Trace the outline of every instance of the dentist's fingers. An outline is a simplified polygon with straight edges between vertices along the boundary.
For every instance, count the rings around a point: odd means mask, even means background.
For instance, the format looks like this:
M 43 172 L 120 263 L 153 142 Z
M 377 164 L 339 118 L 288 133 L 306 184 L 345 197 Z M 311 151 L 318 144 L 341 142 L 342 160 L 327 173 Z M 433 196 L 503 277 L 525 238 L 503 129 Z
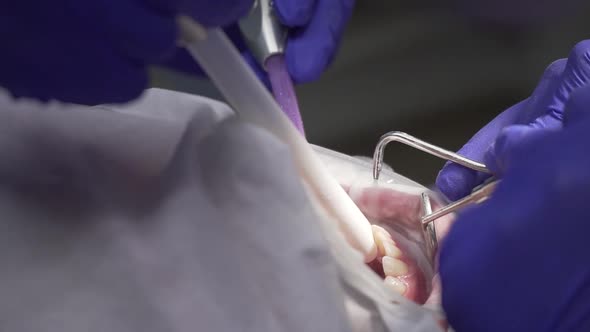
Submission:
M 566 64 L 565 60 L 558 60 L 547 67 L 539 83 L 531 97 L 511 107 L 496 117 L 487 125 L 476 133 L 458 152 L 462 156 L 483 163 L 486 159 L 486 155 L 504 128 L 514 124 L 527 124 L 538 116 L 538 110 L 545 110 L 552 101 L 552 97 L 562 81 L 562 77 Z M 489 175 L 472 170 L 450 162 L 443 167 L 437 178 L 436 184 L 440 191 L 451 200 L 456 200 L 470 193 L 472 189 L 483 182 Z
M 489 149 L 483 161 L 497 173 L 502 173 L 508 166 L 512 150 L 538 137 L 553 131 L 562 129 L 564 114 L 572 93 L 583 87 L 587 86 L 590 81 L 590 39 L 577 44 L 570 53 L 567 63 L 558 84 L 555 89 L 550 103 L 545 106 L 539 104 L 539 110 L 543 111 L 542 115 L 533 120 L 530 124 L 524 125 L 514 125 L 503 129 L 496 141 Z M 573 107 L 576 111 L 581 108 L 577 106 Z M 584 94 L 580 94 L 581 98 L 585 98 Z
M 489 175 L 482 173 L 476 171 L 451 162 L 447 162 L 438 175 L 436 181 L 436 185 L 441 192 L 450 200 L 456 200 L 470 193 L 473 188 L 485 180 Z M 498 133 L 508 124 L 513 122 L 519 112 L 526 106 L 528 99 L 513 106 L 499 115 L 487 125 L 478 132 L 458 151 L 458 154 L 470 159 L 481 162 L 488 147 L 496 138 Z
M 315 0 L 275 0 L 274 4 L 276 11 L 281 23 L 289 27 L 301 27 L 309 23 L 312 18 L 317 1 Z
M 580 87 L 586 86 L 590 81 L 590 40 L 585 40 L 575 45 L 570 54 L 567 61 L 567 64 L 562 75 L 561 83 L 555 93 L 554 102 L 549 107 L 549 111 L 556 113 L 556 117 L 562 116 L 565 105 L 569 99 L 571 93 Z
M 317 79 L 330 64 L 338 48 L 343 30 L 351 15 L 354 3 L 354 0 L 318 0 L 311 19 L 307 25 L 298 29 L 292 31 L 287 44 L 286 54 L 287 67 L 295 82 L 308 82 Z
M 497 176 L 502 176 L 510 164 L 510 161 L 513 155 L 512 151 L 516 151 L 520 147 L 530 143 L 540 137 L 542 137 L 552 130 L 551 128 L 544 128 L 542 129 L 530 127 L 529 125 L 513 125 L 504 129 L 494 143 L 486 153 L 484 158 L 484 162 L 491 171 Z
M 564 126 L 570 126 L 582 121 L 587 118 L 590 114 L 590 84 L 578 89 L 572 93 L 566 105 L 566 110 L 564 116 Z

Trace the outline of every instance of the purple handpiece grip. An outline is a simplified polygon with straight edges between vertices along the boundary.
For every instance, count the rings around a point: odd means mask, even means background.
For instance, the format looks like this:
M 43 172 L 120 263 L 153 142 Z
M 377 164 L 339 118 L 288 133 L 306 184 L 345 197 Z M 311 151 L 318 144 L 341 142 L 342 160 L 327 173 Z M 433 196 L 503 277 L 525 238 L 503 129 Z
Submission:
M 273 55 L 268 58 L 265 63 L 270 81 L 274 97 L 283 111 L 285 113 L 301 134 L 305 136 L 303 124 L 296 96 L 293 83 L 287 70 L 283 55 Z

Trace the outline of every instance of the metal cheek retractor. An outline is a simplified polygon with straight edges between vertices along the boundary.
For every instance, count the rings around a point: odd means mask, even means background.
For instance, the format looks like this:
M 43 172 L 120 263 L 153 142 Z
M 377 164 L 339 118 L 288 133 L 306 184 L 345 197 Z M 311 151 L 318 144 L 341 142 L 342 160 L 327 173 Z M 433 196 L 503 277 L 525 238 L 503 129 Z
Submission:
M 284 53 L 285 46 L 288 32 L 287 28 L 281 24 L 274 10 L 272 0 L 256 0 L 251 10 L 247 16 L 239 21 L 238 24 L 243 35 L 246 43 L 254 56 L 261 66 L 265 67 L 266 59 L 273 55 Z
M 451 203 L 432 213 L 432 207 L 429 196 L 427 192 L 421 193 L 422 213 L 421 222 L 427 246 L 428 253 L 432 258 L 437 251 L 438 245 L 435 223 L 433 221 L 448 214 L 452 213 L 470 204 L 478 204 L 486 200 L 492 193 L 499 181 L 492 177 L 482 184 L 474 189 L 471 194 L 461 199 Z M 471 160 L 453 152 L 444 149 L 421 140 L 403 132 L 393 131 L 382 136 L 379 141 L 375 150 L 373 158 L 373 176 L 374 180 L 378 180 L 383 166 L 383 158 L 386 145 L 391 142 L 399 142 L 448 161 L 453 162 L 474 170 L 490 174 L 492 173 L 484 164 Z
M 422 224 L 422 228 L 424 236 L 426 243 L 427 255 L 432 259 L 434 258 L 436 253 L 438 249 L 438 242 L 436 230 L 435 223 L 429 223 L 427 224 Z M 430 198 L 426 192 L 421 193 L 421 207 L 423 216 L 430 215 L 432 212 L 432 206 L 430 200 Z

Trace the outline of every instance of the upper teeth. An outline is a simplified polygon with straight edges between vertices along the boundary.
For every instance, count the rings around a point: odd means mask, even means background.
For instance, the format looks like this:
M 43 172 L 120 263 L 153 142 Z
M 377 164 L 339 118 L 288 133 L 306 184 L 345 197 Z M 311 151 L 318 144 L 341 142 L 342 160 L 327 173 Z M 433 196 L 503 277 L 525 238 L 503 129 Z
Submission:
M 399 259 L 402 255 L 401 250 L 396 245 L 388 231 L 381 227 L 373 224 L 373 233 L 376 245 L 377 245 L 379 256 L 382 256 L 382 265 L 385 276 L 385 285 L 403 295 L 407 289 L 407 285 L 397 278 L 397 277 L 405 275 L 408 273 L 408 265 Z
M 396 246 L 394 241 L 386 230 L 379 226 L 373 225 L 373 233 L 378 250 L 380 256 L 388 256 L 397 258 L 401 257 L 401 253 L 400 249 Z
M 382 261 L 383 269 L 386 276 L 392 276 L 396 277 L 406 275 L 408 272 L 408 267 L 405 263 L 398 259 L 387 256 L 383 256 Z
M 385 285 L 397 292 L 401 294 L 404 294 L 407 289 L 407 285 L 401 281 L 397 278 L 389 276 L 387 276 L 384 281 Z

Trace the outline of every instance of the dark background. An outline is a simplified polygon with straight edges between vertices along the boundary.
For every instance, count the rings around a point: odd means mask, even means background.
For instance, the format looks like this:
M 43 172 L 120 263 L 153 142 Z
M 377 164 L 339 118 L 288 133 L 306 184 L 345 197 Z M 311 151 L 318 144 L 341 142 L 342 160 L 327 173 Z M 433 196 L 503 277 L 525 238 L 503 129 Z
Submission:
M 590 5 L 558 0 L 466 1 L 452 0 L 443 8 L 440 1 L 415 1 L 411 2 L 359 0 L 343 40 L 340 51 L 329 71 L 318 81 L 297 88 L 308 140 L 312 143 L 350 154 L 371 155 L 378 138 L 387 131 L 401 130 L 446 148 L 456 150 L 472 135 L 501 111 L 530 94 L 545 67 L 556 59 L 566 57 L 575 43 L 590 37 Z M 386 153 L 386 161 L 398 172 L 426 185 L 432 184 L 443 161 L 399 144 L 391 144 Z M 220 98 L 215 90 L 205 81 L 160 69 L 153 69 L 153 85 Z M 515 3 L 522 3 L 516 10 Z

